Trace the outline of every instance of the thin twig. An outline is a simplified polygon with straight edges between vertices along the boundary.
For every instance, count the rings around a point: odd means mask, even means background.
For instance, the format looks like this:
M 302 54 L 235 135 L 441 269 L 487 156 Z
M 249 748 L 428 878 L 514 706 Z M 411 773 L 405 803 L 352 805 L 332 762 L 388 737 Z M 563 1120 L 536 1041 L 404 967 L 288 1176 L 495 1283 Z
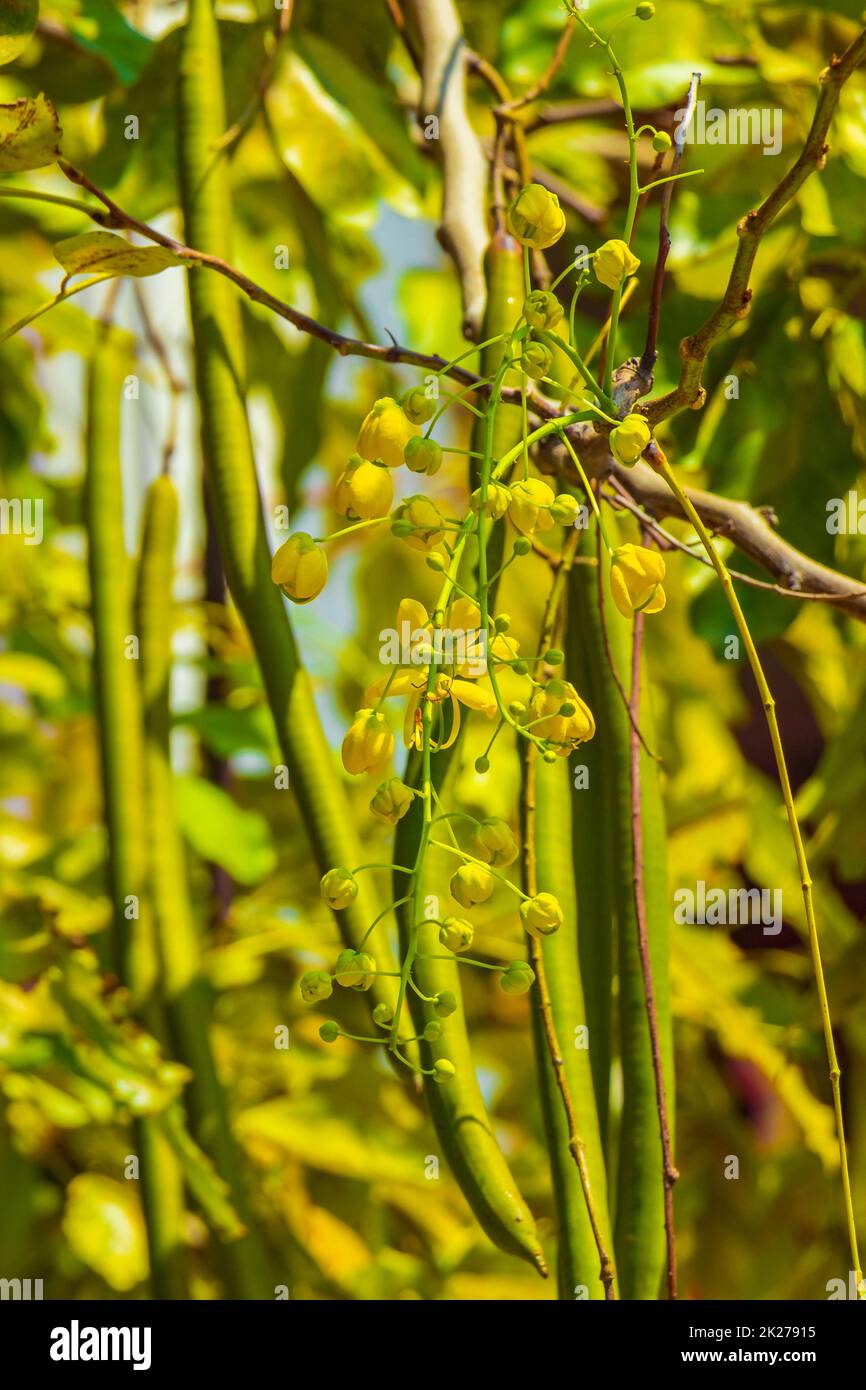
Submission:
M 866 33 L 864 29 L 839 58 L 835 54 L 820 76 L 820 91 L 812 123 L 801 153 L 786 174 L 758 208 L 750 210 L 737 226 L 738 245 L 726 288 L 721 302 L 698 331 L 680 342 L 680 354 L 683 359 L 679 382 L 672 391 L 646 404 L 645 412 L 653 424 L 689 407 L 701 404 L 704 398 L 701 382 L 704 365 L 711 349 L 717 339 L 748 313 L 752 294 L 749 284 L 752 269 L 764 234 L 793 198 L 812 173 L 823 168 L 828 150 L 826 139 L 842 86 L 866 56 Z
M 663 186 L 660 202 L 658 252 L 654 270 L 648 315 L 646 341 L 640 364 L 641 374 L 650 379 L 656 359 L 661 301 L 667 261 L 671 245 L 669 225 L 669 214 L 675 183 L 671 181 Z M 681 162 L 689 128 L 693 119 L 701 77 L 701 73 L 692 73 L 684 114 L 677 127 L 674 139 L 674 151 L 669 171 L 671 175 L 676 174 Z
M 680 1174 L 674 1166 L 667 1101 L 661 1054 L 652 964 L 650 955 L 644 890 L 640 752 L 640 742 L 637 731 L 640 707 L 640 676 L 644 614 L 636 611 L 634 620 L 630 709 L 630 751 L 633 890 L 639 950 L 649 1031 L 661 1141 L 664 1191 L 664 1212 L 667 1258 L 667 1284 L 669 1299 L 677 1299 L 677 1274 L 673 1200 L 673 1188 Z

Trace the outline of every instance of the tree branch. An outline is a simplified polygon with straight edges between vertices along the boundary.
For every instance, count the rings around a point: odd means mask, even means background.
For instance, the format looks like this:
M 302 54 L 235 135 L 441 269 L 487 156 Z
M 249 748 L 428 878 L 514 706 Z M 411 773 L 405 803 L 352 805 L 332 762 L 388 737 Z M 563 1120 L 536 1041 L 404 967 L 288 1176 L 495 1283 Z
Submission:
M 866 33 L 864 29 L 839 58 L 834 56 L 819 78 L 820 92 L 813 120 L 802 151 L 784 177 L 757 210 L 750 210 L 737 226 L 738 245 L 725 293 L 720 304 L 696 333 L 682 340 L 679 351 L 683 361 L 679 381 L 674 390 L 646 404 L 642 409 L 653 425 L 686 408 L 703 403 L 704 393 L 701 381 L 704 365 L 714 343 L 738 320 L 748 315 L 752 293 L 749 284 L 752 269 L 763 235 L 814 171 L 823 169 L 828 149 L 826 138 L 844 84 L 866 56 Z

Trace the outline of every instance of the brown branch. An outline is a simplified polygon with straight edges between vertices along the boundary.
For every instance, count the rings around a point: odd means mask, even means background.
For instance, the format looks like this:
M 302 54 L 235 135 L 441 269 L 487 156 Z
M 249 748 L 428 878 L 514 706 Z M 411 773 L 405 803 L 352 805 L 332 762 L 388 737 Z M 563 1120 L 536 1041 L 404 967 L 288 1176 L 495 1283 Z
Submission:
M 687 488 L 685 492 L 709 529 L 731 541 L 742 552 L 764 569 L 781 588 L 798 595 L 821 598 L 851 617 L 866 623 L 866 590 L 850 577 L 815 561 L 788 542 L 775 531 L 765 511 L 744 502 L 699 489 Z M 614 478 L 627 494 L 654 518 L 673 517 L 684 519 L 682 510 L 661 477 L 644 462 L 628 468 L 617 463 L 609 453 L 606 439 L 589 425 L 570 426 L 567 431 L 590 477 Z M 564 446 L 556 439 L 545 439 L 535 451 L 535 460 L 540 471 L 576 486 L 581 482 Z
M 660 319 L 661 300 L 664 283 L 666 265 L 671 246 L 669 226 L 669 214 L 675 185 L 673 180 L 662 186 L 659 215 L 659 241 L 649 304 L 646 341 L 640 364 L 640 373 L 650 382 L 657 354 L 657 342 Z M 684 113 L 675 133 L 674 152 L 669 171 L 670 176 L 677 174 L 682 158 L 687 135 L 694 113 L 701 74 L 694 73 L 691 80 Z
M 600 496 L 615 508 L 624 508 L 637 518 L 646 529 L 650 531 L 662 550 L 675 550 L 688 556 L 709 568 L 713 568 L 712 562 L 703 551 L 696 550 L 670 533 L 645 511 L 635 503 L 617 478 L 612 478 L 613 495 L 602 492 Z M 778 584 L 762 580 L 727 566 L 729 574 L 738 581 L 748 586 L 775 593 L 782 597 L 800 602 L 837 602 L 839 597 L 851 598 L 866 597 L 866 587 L 859 585 L 840 596 L 834 594 L 806 592 L 785 588 Z
M 664 1213 L 667 1255 L 667 1283 L 669 1299 L 677 1299 L 677 1276 L 673 1202 L 673 1187 L 680 1175 L 674 1166 L 667 1101 L 661 1055 L 653 973 L 649 947 L 644 890 L 643 859 L 643 833 L 641 793 L 640 743 L 637 733 L 640 705 L 641 660 L 644 614 L 636 611 L 633 628 L 630 751 L 630 760 L 633 887 L 639 951 L 650 1040 L 661 1140 L 664 1192 Z
M 569 15 L 547 68 L 538 80 L 519 97 L 504 103 L 499 109 L 499 115 L 511 116 L 520 109 L 533 102 L 546 91 L 564 61 L 574 33 L 576 21 L 574 15 Z
M 738 321 L 748 315 L 752 293 L 749 282 L 762 237 L 812 173 L 824 167 L 828 150 L 826 139 L 842 87 L 866 56 L 866 33 L 864 29 L 839 58 L 834 56 L 819 78 L 820 91 L 811 127 L 800 155 L 779 183 L 758 208 L 750 210 L 737 226 L 738 244 L 728 282 L 722 301 L 698 331 L 682 340 L 680 347 L 682 362 L 679 382 L 671 392 L 647 403 L 644 409 L 649 420 L 654 424 L 686 408 L 702 404 L 705 396 L 701 382 L 705 362 L 714 343 Z
M 486 206 L 487 165 L 478 138 L 466 111 L 465 86 L 466 58 L 464 39 L 457 10 L 451 0 L 408 0 L 421 40 L 422 74 L 420 117 L 435 115 L 439 121 L 437 146 L 442 164 L 443 203 L 438 239 L 455 263 L 459 275 L 463 305 L 463 333 L 468 339 L 479 340 L 486 299 L 483 260 L 488 241 Z
M 127 213 L 82 172 L 62 159 L 58 167 L 72 183 L 89 191 L 106 211 L 92 210 L 88 213 L 99 225 L 134 231 L 193 265 L 205 266 L 229 279 L 252 301 L 263 305 L 301 331 L 324 342 L 342 356 L 353 355 L 390 363 L 401 363 L 445 374 L 463 385 L 477 385 L 480 395 L 491 389 L 475 375 L 459 366 L 450 366 L 440 355 L 423 354 L 394 343 L 388 347 L 348 337 L 332 330 L 278 298 L 220 258 L 190 248 Z M 770 574 L 786 590 L 824 596 L 840 610 L 866 623 L 866 596 L 852 591 L 852 579 L 810 559 L 777 535 L 761 512 L 744 503 L 695 489 L 686 491 L 707 526 L 726 537 Z M 644 463 L 627 470 L 612 460 L 604 435 L 588 424 L 570 427 L 569 434 L 591 475 L 602 478 L 614 475 L 635 501 L 655 516 L 681 516 L 677 502 L 660 477 Z M 551 436 L 535 454 L 542 472 L 561 475 L 567 481 L 580 482 L 563 445 Z M 617 374 L 616 396 L 622 412 L 628 410 L 642 391 L 636 361 L 624 364 Z M 563 413 L 559 404 L 534 392 L 529 401 L 534 417 L 553 420 Z M 522 395 L 517 387 L 502 390 L 502 401 L 520 405 Z

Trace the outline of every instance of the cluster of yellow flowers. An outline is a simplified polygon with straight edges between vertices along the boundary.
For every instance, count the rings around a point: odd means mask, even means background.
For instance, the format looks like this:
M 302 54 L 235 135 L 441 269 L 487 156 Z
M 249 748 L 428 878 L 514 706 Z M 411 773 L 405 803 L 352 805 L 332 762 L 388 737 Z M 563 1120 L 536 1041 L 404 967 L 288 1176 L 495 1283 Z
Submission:
M 547 761 L 566 756 L 596 733 L 593 714 L 572 683 L 560 677 L 534 678 L 535 662 L 555 669 L 565 658 L 557 650 L 522 658 L 505 613 L 492 617 L 450 577 L 444 582 L 449 601 L 433 615 L 412 597 L 400 600 L 394 628 L 412 632 L 412 646 L 368 686 L 341 744 L 342 767 L 352 776 L 381 775 L 391 763 L 396 740 L 382 707 L 389 698 L 404 699 L 403 742 L 406 748 L 432 753 L 450 747 L 459 735 L 462 709 L 476 712 L 534 742 Z M 417 386 L 398 399 L 386 395 L 375 402 L 360 426 L 356 447 L 336 481 L 333 503 L 350 530 L 387 521 L 393 535 L 426 554 L 429 567 L 442 572 L 454 567 L 447 533 L 464 530 L 471 516 L 508 521 L 515 530 L 514 556 L 527 555 L 539 533 L 575 524 L 580 507 L 572 493 L 556 493 L 546 480 L 525 475 L 512 482 L 491 476 L 471 496 L 465 521 L 445 517 L 433 497 L 418 492 L 394 504 L 393 474 L 399 467 L 430 478 L 441 469 L 443 450 L 431 433 L 440 412 L 435 391 Z M 520 897 L 520 920 L 528 934 L 545 937 L 563 922 L 562 907 L 551 893 L 525 894 L 499 872 L 517 859 L 518 845 L 507 822 L 490 817 L 478 823 L 468 850 L 454 849 L 461 861 L 448 882 L 451 898 L 464 913 L 489 900 L 499 879 Z M 654 613 L 664 608 L 664 559 L 646 546 L 627 544 L 609 549 L 611 597 L 621 614 Z M 328 564 L 322 541 L 297 531 L 273 555 L 272 579 L 294 603 L 307 603 L 320 594 L 328 579 Z M 525 297 L 517 357 L 526 377 L 540 381 L 550 371 L 556 342 L 548 337 L 563 320 L 562 305 L 550 290 L 534 290 Z M 566 220 L 555 195 L 534 183 L 521 191 L 509 210 L 509 230 L 526 247 L 545 250 L 563 235 Z M 363 948 L 342 950 L 332 971 L 308 971 L 301 980 L 301 992 L 307 1001 L 329 998 L 334 985 L 366 992 L 376 979 L 376 962 Z M 598 282 L 617 294 L 640 264 L 625 242 L 614 239 L 601 244 L 590 260 Z M 610 428 L 609 447 L 618 464 L 634 467 L 652 442 L 646 417 L 634 411 Z M 393 774 L 379 784 L 369 804 L 372 815 L 395 826 L 421 793 Z M 358 896 L 357 871 L 335 866 L 321 878 L 322 899 L 336 912 L 347 908 Z M 458 955 L 470 948 L 475 930 L 466 916 L 448 915 L 439 922 L 440 943 Z M 523 994 L 535 980 L 529 964 L 519 961 L 502 968 L 500 984 L 507 993 Z M 457 1004 L 446 990 L 431 1001 L 434 1013 L 422 1035 L 432 1040 Z M 436 643 L 444 624 L 469 638 L 468 645 L 444 658 Z M 381 1027 L 397 1028 L 386 1006 L 379 1004 L 372 1015 Z M 441 1083 L 455 1075 L 451 1064 L 440 1059 L 431 1073 Z M 336 1024 L 327 1023 L 321 1033 L 329 1042 L 340 1035 Z M 475 762 L 479 772 L 490 766 L 486 755 Z

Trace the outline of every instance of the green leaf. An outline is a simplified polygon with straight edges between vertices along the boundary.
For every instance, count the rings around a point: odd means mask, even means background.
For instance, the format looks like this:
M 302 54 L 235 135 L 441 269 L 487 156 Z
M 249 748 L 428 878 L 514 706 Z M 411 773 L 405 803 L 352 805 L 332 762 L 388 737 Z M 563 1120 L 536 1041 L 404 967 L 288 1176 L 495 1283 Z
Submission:
M 268 825 L 264 817 L 255 812 L 243 809 L 223 790 L 198 777 L 179 778 L 176 785 L 177 798 L 176 802 L 180 828 L 195 850 L 201 857 L 222 867 L 239 883 L 246 885 L 258 884 L 276 865 L 276 856 Z
M 44 167 L 55 162 L 60 154 L 59 144 L 62 134 L 54 106 L 45 94 L 41 93 L 34 98 L 22 98 L 9 104 L 0 105 L 0 172 L 20 172 Z
M 120 236 L 107 231 L 93 231 L 62 240 L 54 248 L 54 255 L 69 277 L 83 273 L 105 273 L 113 275 L 128 275 L 139 278 L 154 275 L 168 268 L 183 265 L 184 261 L 172 252 L 160 246 L 135 246 Z
M 38 0 L 4 0 L 0 13 L 0 65 L 4 65 L 14 60 L 28 44 L 35 28 L 38 16 Z

